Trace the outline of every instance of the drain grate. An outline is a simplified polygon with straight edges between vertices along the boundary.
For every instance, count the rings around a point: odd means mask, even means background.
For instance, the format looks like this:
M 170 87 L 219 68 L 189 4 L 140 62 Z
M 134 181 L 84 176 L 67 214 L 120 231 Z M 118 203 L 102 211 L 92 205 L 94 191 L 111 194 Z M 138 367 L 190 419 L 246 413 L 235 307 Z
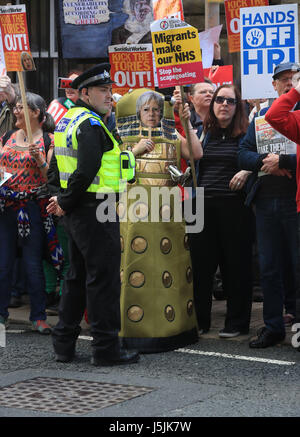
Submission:
M 0 406 L 11 408 L 20 408 L 47 412 L 76 415 L 81 415 L 96 410 L 108 407 L 145 394 L 151 392 L 152 388 L 88 381 L 61 378 L 43 377 L 38 377 L 10 385 L 0 389 Z

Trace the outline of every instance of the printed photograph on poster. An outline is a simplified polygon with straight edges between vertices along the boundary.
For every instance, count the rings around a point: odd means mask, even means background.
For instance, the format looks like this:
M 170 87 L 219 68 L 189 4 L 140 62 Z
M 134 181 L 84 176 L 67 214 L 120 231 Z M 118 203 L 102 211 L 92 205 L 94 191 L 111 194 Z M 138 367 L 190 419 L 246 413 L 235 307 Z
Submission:
M 0 6 L 0 22 L 2 43 L 5 62 L 7 71 L 32 71 L 36 70 L 33 58 L 30 51 L 25 5 L 15 5 L 14 7 L 10 6 Z
M 123 45 L 119 45 L 109 46 L 109 61 L 111 65 L 111 79 L 115 82 L 112 87 L 113 89 L 113 93 L 117 93 L 123 95 L 129 91 L 129 89 L 142 88 L 147 88 L 154 89 L 153 59 L 152 52 L 152 44 L 127 44 Z
M 123 25 L 113 30 L 111 40 L 111 45 L 121 44 L 151 43 L 151 38 L 150 25 L 153 20 L 152 0 L 124 0 L 122 10 L 123 13 L 129 16 Z
M 240 9 L 240 19 L 241 31 L 240 35 L 241 49 L 241 80 L 242 98 L 245 99 L 275 98 L 277 95 L 272 84 L 272 78 L 275 66 L 281 63 L 288 62 L 298 63 L 299 56 L 298 35 L 298 4 L 286 4 L 288 5 L 265 6 Z
M 154 128 L 159 126 L 163 115 L 164 104 L 164 100 L 163 96 L 153 91 L 146 91 L 145 93 L 141 94 L 138 98 L 136 102 L 136 112 L 137 118 L 140 122 L 143 127 Z
M 178 19 L 182 21 L 184 21 L 184 16 L 183 9 L 182 0 L 153 0 L 153 8 L 154 20 L 156 20 L 164 18 L 173 17 Z

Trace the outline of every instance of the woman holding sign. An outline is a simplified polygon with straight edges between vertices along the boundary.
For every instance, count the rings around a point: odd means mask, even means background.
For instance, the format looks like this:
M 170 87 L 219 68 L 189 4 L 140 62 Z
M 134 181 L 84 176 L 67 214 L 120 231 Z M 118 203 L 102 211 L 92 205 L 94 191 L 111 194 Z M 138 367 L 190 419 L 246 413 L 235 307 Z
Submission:
M 186 140 L 176 132 L 172 105 L 159 93 L 144 89 L 136 89 L 122 97 L 118 102 L 116 108 L 116 117 L 118 129 L 123 142 L 122 148 L 132 150 L 136 157 L 136 184 L 128 186 L 127 205 L 122 197 L 118 205 L 118 211 L 121 223 L 121 313 L 122 317 L 120 335 L 126 347 L 137 349 L 142 353 L 162 352 L 191 344 L 197 341 L 198 335 L 193 300 L 192 272 L 184 220 L 180 214 L 180 220 L 176 222 L 176 201 L 180 204 L 180 189 L 171 178 L 168 168 L 171 164 L 180 168 L 181 153 L 187 159 L 189 155 Z M 191 132 L 192 147 L 197 160 L 202 156 L 201 145 L 195 132 Z M 154 196 L 157 191 L 164 189 L 170 200 L 155 201 Z M 190 112 L 187 104 L 180 116 L 189 120 Z M 157 213 L 156 219 L 152 218 Z
M 222 260 L 223 269 L 228 283 L 227 310 L 224 327 L 218 334 L 223 338 L 229 338 L 248 333 L 250 321 L 252 294 L 252 247 L 253 231 L 251 210 L 244 205 L 244 198 L 243 187 L 250 172 L 238 170 L 237 156 L 239 144 L 247 130 L 248 122 L 238 89 L 231 85 L 223 85 L 216 90 L 212 98 L 207 116 L 204 120 L 203 132 L 201 136 L 203 151 L 203 156 L 197 164 L 197 185 L 204 188 L 204 228 L 202 232 L 189 235 L 193 272 L 195 304 L 199 329 L 205 333 L 209 331 L 211 324 L 211 315 L 213 280 L 218 264 Z
M 17 130 L 9 132 L 1 138 L 0 153 L 0 167 L 12 175 L 0 188 L 0 323 L 7 326 L 8 313 L 7 309 L 10 301 L 10 291 L 12 287 L 12 272 L 15 259 L 18 239 L 22 247 L 23 258 L 31 304 L 30 319 L 32 323 L 32 329 L 42 334 L 48 334 L 52 331 L 45 321 L 46 317 L 45 308 L 46 303 L 45 286 L 42 261 L 44 253 L 44 245 L 46 235 L 53 262 L 55 260 L 58 269 L 62 261 L 62 255 L 61 250 L 57 243 L 57 239 L 52 220 L 46 213 L 46 206 L 48 202 L 46 187 L 48 163 L 54 147 L 53 136 L 50 132 L 54 130 L 54 123 L 52 118 L 46 111 L 46 105 L 44 99 L 38 95 L 31 93 L 26 93 L 29 119 L 32 132 L 33 142 L 29 144 L 25 120 L 25 111 L 21 100 L 17 100 L 14 109 Z

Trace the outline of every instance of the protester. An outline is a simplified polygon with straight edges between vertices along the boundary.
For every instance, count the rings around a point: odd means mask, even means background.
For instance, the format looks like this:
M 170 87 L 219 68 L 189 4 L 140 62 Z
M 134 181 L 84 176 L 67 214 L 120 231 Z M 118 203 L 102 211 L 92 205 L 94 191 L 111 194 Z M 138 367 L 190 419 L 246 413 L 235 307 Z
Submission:
M 127 347 L 138 349 L 141 353 L 155 353 L 175 349 L 196 342 L 198 337 L 193 300 L 192 275 L 189 252 L 185 232 L 185 223 L 180 215 L 181 221 L 175 220 L 175 202 L 170 195 L 170 201 L 164 201 L 162 205 L 156 205 L 153 196 L 158 187 L 168 192 L 168 186 L 176 198 L 180 202 L 180 190 L 172 180 L 167 167 L 171 165 L 180 167 L 180 156 L 189 159 L 187 140 L 176 132 L 172 107 L 161 93 L 145 89 L 139 89 L 125 94 L 116 104 L 116 117 L 118 130 L 122 140 L 122 150 L 134 150 L 145 141 L 152 148 L 144 153 L 137 153 L 136 164 L 136 182 L 132 190 L 142 190 L 141 202 L 136 203 L 136 198 L 132 198 L 133 191 L 128 187 L 128 202 L 126 210 L 126 220 L 121 220 L 121 239 L 122 243 L 121 272 L 122 283 L 121 296 L 122 323 L 120 336 Z M 199 158 L 202 152 L 199 140 L 195 132 L 191 130 L 191 143 L 195 156 Z M 191 114 L 187 103 L 180 116 L 188 120 Z M 124 203 L 121 197 L 119 211 L 121 218 Z M 156 210 L 158 219 L 152 218 Z M 187 128 L 192 129 L 190 121 Z M 163 221 L 164 214 L 168 215 Z
M 239 152 L 239 162 L 240 168 L 252 171 L 253 175 L 249 179 L 247 204 L 254 203 L 256 214 L 256 224 L 260 270 L 260 279 L 263 292 L 263 315 L 265 326 L 257 332 L 257 338 L 250 341 L 249 346 L 253 348 L 265 348 L 281 342 L 285 337 L 285 321 L 283 316 L 284 302 L 287 310 L 287 316 L 295 317 L 295 300 L 297 281 L 297 275 L 296 271 L 298 246 L 297 239 L 297 217 L 295 197 L 296 193 L 296 181 L 295 177 L 296 161 L 295 150 L 290 154 L 284 150 L 274 153 L 270 147 L 270 153 L 265 153 L 265 148 L 272 144 L 279 145 L 285 142 L 276 131 L 272 132 L 271 128 L 266 130 L 270 138 L 276 136 L 276 140 L 265 139 L 261 136 L 261 142 L 257 143 L 255 132 L 257 116 L 263 116 L 269 108 L 264 108 L 253 120 L 241 144 Z M 275 67 L 273 77 L 273 87 L 279 96 L 288 92 L 292 86 L 294 63 L 282 63 Z
M 92 365 L 100 365 L 129 364 L 138 361 L 139 357 L 135 351 L 128 351 L 120 346 L 118 335 L 120 327 L 120 241 L 119 222 L 98 220 L 96 212 L 101 200 L 97 200 L 96 193 L 100 192 L 115 191 L 119 190 L 120 168 L 119 164 L 120 152 L 117 142 L 102 121 L 101 116 L 110 109 L 112 96 L 111 91 L 110 64 L 99 64 L 80 75 L 72 83 L 72 87 L 80 91 L 80 98 L 56 127 L 55 136 L 56 144 L 49 171 L 49 188 L 57 194 L 57 185 L 62 187 L 59 194 L 52 197 L 47 210 L 59 216 L 65 215 L 64 220 L 69 240 L 69 253 L 70 267 L 65 278 L 59 309 L 59 320 L 53 331 L 53 342 L 57 362 L 68 362 L 74 358 L 76 341 L 81 329 L 80 325 L 86 306 L 92 337 Z
M 22 102 L 19 97 L 14 108 L 17 131 L 11 132 L 0 150 L 0 167 L 12 175 L 0 188 L 0 241 L 0 323 L 7 325 L 8 315 L 8 308 L 12 286 L 12 277 L 16 254 L 18 239 L 22 241 L 23 263 L 26 274 L 27 290 L 29 294 L 31 306 L 30 317 L 32 328 L 42 334 L 49 334 L 52 330 L 46 322 L 45 303 L 46 303 L 44 275 L 42 265 L 42 261 L 46 234 L 53 261 L 61 262 L 61 251 L 57 244 L 52 220 L 47 214 L 45 209 L 48 199 L 45 187 L 48 167 L 46 151 L 46 135 L 50 143 L 49 154 L 54 147 L 53 135 L 45 133 L 54 129 L 54 123 L 52 117 L 46 113 L 46 106 L 42 97 L 32 93 L 26 93 L 26 97 L 33 142 L 29 143 L 24 111 Z
M 57 315 L 59 305 L 60 297 L 62 293 L 62 289 L 64 277 L 69 267 L 68 246 L 68 237 L 63 225 L 63 219 L 59 217 L 54 217 L 54 222 L 56 227 L 58 238 L 64 254 L 64 262 L 62 270 L 59 272 L 55 269 L 50 260 L 43 260 L 43 266 L 45 277 L 45 289 L 47 294 L 46 311 L 48 315 Z M 48 108 L 49 111 L 54 101 L 56 102 L 68 109 L 74 106 L 79 97 L 79 91 L 71 88 L 65 88 L 65 97 L 60 97 L 51 102 Z M 70 71 L 67 77 L 72 80 L 76 79 L 83 71 L 76 69 Z M 59 290 L 57 285 L 59 282 Z
M 192 105 L 191 114 L 191 123 L 194 129 L 201 129 L 203 125 L 203 121 L 208 113 L 211 100 L 213 95 L 215 91 L 215 86 L 209 79 L 205 79 L 204 82 L 194 84 L 189 87 L 189 99 Z
M 253 240 L 251 223 L 252 217 L 251 210 L 244 205 L 244 197 L 242 189 L 249 175 L 248 171 L 239 171 L 237 164 L 237 154 L 239 144 L 247 129 L 248 123 L 247 119 L 238 89 L 231 85 L 223 85 L 214 92 L 207 115 L 204 121 L 202 139 L 203 156 L 197 164 L 197 185 L 204 188 L 204 228 L 201 232 L 189 234 L 189 238 L 193 271 L 194 295 L 199 330 L 206 334 L 209 330 L 211 325 L 211 314 L 213 279 L 218 265 L 222 260 L 222 266 L 228 284 L 227 307 L 224 329 L 219 332 L 220 338 L 229 338 L 248 333 L 249 329 L 251 308 L 252 279 L 251 248 Z
M 295 88 L 293 88 L 287 93 L 282 94 L 273 104 L 266 114 L 265 119 L 279 132 L 298 144 L 297 151 L 297 171 L 296 175 L 297 183 L 297 191 L 296 198 L 298 218 L 298 243 L 300 236 L 300 155 L 299 151 L 300 137 L 300 110 L 294 111 L 292 110 L 299 101 L 300 103 L 300 82 L 295 82 Z M 292 321 L 299 323 L 300 321 L 300 288 L 298 283 L 297 292 L 296 318 Z M 299 79 L 299 73 L 296 73 L 293 78 L 297 77 L 298 81 Z M 298 266 L 298 276 L 299 274 L 299 264 Z M 300 347 L 298 347 L 298 351 L 300 351 Z

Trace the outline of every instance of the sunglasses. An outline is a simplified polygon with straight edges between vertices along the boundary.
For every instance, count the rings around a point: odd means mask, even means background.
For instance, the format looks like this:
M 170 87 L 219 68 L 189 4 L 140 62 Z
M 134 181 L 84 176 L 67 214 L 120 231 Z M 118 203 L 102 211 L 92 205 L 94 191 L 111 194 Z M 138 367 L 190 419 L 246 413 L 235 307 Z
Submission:
M 229 98 L 221 96 L 217 96 L 215 99 L 215 103 L 220 104 L 224 104 L 226 100 L 226 102 L 228 105 L 233 106 L 237 104 L 237 99 L 233 98 Z

